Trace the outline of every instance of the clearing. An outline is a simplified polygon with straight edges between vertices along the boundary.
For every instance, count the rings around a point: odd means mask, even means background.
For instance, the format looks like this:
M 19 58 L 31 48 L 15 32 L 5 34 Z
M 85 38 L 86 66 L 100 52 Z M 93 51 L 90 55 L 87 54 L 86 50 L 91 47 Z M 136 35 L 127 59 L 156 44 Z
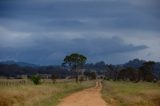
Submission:
M 80 91 L 69 96 L 63 99 L 59 105 L 57 106 L 107 106 L 106 102 L 102 99 L 101 94 L 102 85 L 101 84 L 99 80 L 97 83 L 96 81 L 96 86 L 91 88 Z

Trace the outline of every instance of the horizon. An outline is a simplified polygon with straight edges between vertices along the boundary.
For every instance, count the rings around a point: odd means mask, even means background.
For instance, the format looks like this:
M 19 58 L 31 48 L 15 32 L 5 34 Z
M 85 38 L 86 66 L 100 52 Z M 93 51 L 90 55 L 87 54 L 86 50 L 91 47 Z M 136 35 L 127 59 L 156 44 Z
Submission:
M 160 47 L 159 49 L 160 41 L 160 11 L 160 2 L 157 0 L 112 0 L 26 0 L 1 0 L 0 3 L 0 48 L 0 61 L 12 60 L 22 62 L 37 64 L 50 65 L 52 64 L 57 65 L 62 63 L 65 56 L 75 52 L 85 55 L 88 59 L 87 63 L 95 63 L 101 61 L 103 61 L 108 64 L 123 64 L 130 60 L 137 58 L 144 60 L 160 61 Z
M 20 61 L 8 60 L 4 60 L 6 61 L 0 61 L 0 63 L 11 62 L 20 63 L 24 63 L 38 66 L 61 66 L 61 64 L 38 64 L 30 62 Z M 133 58 L 135 59 L 132 59 L 120 64 L 113 64 L 107 63 L 104 61 L 103 60 L 95 62 L 87 62 L 84 64 L 95 64 L 101 62 L 103 62 L 107 65 L 123 65 L 131 61 L 137 60 L 142 61 L 147 61 L 145 62 L 150 61 L 154 61 L 152 60 L 145 60 L 137 58 Z M 153 62 L 160 63 L 160 61 L 155 61 Z

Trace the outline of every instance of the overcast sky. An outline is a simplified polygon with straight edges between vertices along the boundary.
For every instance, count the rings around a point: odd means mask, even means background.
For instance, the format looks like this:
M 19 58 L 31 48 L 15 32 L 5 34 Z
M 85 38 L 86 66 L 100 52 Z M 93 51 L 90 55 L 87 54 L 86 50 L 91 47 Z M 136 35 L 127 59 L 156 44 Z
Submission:
M 88 62 L 96 62 L 102 60 L 109 64 L 120 64 L 132 59 L 137 58 L 148 60 L 160 61 L 160 4 L 159 0 L 0 0 L 0 61 L 12 60 L 19 61 L 28 62 L 38 64 L 61 64 L 65 56 L 73 52 L 77 52 L 86 55 L 88 58 Z

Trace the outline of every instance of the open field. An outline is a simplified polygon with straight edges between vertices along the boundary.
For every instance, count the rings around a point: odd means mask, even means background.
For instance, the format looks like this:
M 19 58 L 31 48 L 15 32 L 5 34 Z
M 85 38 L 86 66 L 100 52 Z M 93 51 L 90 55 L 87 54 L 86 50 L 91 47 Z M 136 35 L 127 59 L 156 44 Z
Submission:
M 141 82 L 137 83 L 127 82 L 119 81 L 115 82 L 111 81 L 105 81 L 104 80 L 103 85 L 102 95 L 105 101 L 112 106 L 160 106 L 160 83 L 155 83 Z
M 0 106 L 56 106 L 59 101 L 59 100 L 68 95 L 74 92 L 87 88 L 91 87 L 95 85 L 94 81 L 89 81 L 83 82 L 79 84 L 76 83 L 72 81 L 70 82 L 60 82 L 55 84 L 49 83 L 44 83 L 40 85 L 27 84 L 18 86 L 11 86 L 13 85 L 7 86 L 0 86 Z

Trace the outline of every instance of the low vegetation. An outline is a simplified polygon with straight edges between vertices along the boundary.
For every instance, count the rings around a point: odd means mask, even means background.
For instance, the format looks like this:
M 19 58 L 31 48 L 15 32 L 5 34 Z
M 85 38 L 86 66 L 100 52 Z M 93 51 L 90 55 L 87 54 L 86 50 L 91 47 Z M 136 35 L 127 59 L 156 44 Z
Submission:
M 160 83 L 156 83 L 142 82 L 135 83 L 122 81 L 104 81 L 103 84 L 102 95 L 105 101 L 111 105 L 112 106 L 160 106 Z
M 31 81 L 36 85 L 40 84 L 41 77 L 39 75 L 35 75 L 31 77 Z
M 0 86 L 0 106 L 55 106 L 63 97 L 68 95 L 74 92 L 90 87 L 94 86 L 94 81 L 86 81 L 78 84 L 72 81 L 73 82 L 61 82 L 53 84 L 54 83 L 47 84 L 49 83 L 43 83 L 39 85 L 35 86 L 34 84 L 28 84 L 17 86 L 9 86 L 11 87 L 5 86 Z

